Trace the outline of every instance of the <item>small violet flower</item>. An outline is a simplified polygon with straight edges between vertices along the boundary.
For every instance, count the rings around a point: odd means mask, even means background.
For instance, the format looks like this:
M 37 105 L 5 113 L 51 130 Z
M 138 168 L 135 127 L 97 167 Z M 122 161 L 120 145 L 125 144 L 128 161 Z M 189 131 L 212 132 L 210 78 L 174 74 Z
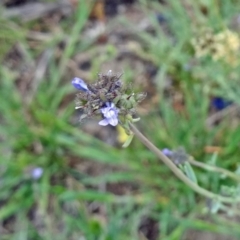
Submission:
M 220 97 L 214 97 L 212 100 L 212 106 L 217 110 L 222 110 L 230 105 L 231 105 L 231 101 L 226 100 Z
M 99 122 L 99 125 L 105 126 L 109 124 L 113 126 L 116 126 L 118 123 L 118 114 L 119 110 L 115 107 L 114 103 L 108 102 L 106 102 L 106 107 L 102 107 L 101 110 L 102 113 L 104 117 L 104 119 Z
M 41 177 L 43 173 L 43 169 L 41 167 L 37 167 L 33 169 L 32 169 L 31 173 L 31 177 L 36 180 L 40 178 L 41 178 Z
M 162 151 L 162 152 L 165 156 L 170 157 L 172 156 L 173 152 L 167 148 L 164 148 Z
M 77 89 L 85 92 L 89 90 L 88 89 L 87 85 L 82 79 L 75 77 L 72 81 L 72 85 Z

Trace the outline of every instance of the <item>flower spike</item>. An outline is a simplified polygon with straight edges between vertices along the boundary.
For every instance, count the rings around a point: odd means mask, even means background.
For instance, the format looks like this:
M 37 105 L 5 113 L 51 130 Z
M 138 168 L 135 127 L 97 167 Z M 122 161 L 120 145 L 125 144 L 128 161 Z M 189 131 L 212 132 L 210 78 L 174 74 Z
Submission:
M 115 75 L 111 70 L 104 74 L 99 74 L 96 83 L 86 84 L 82 79 L 75 77 L 72 81 L 72 85 L 79 90 L 76 97 L 76 108 L 81 110 L 82 114 L 80 118 L 80 121 L 88 117 L 98 116 L 102 116 L 102 119 L 99 123 L 99 125 L 105 126 L 109 125 L 116 126 L 120 124 L 124 127 L 125 131 L 129 129 L 128 122 L 133 122 L 137 120 L 135 106 L 140 102 L 147 96 L 143 93 L 133 93 L 131 86 L 124 86 L 121 79 L 122 75 Z

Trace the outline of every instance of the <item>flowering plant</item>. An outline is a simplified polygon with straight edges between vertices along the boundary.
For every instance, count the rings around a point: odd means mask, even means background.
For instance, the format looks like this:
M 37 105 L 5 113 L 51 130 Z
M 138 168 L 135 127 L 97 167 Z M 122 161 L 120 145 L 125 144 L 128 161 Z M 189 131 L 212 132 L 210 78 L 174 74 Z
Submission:
M 83 113 L 80 118 L 80 121 L 88 117 L 101 115 L 103 119 L 99 121 L 99 125 L 105 126 L 110 125 L 115 126 L 119 124 L 122 125 L 129 137 L 126 141 L 123 147 L 127 147 L 131 142 L 134 135 L 167 166 L 176 176 L 193 190 L 211 200 L 211 206 L 223 210 L 229 209 L 223 204 L 230 204 L 234 205 L 236 202 L 240 202 L 240 193 L 237 186 L 233 194 L 231 189 L 231 195 L 223 193 L 217 194 L 203 188 L 198 185 L 198 181 L 192 166 L 200 167 L 206 170 L 221 173 L 239 182 L 240 182 L 240 176 L 225 169 L 213 166 L 196 161 L 193 157 L 187 154 L 184 149 L 180 148 L 176 150 L 163 149 L 162 151 L 159 149 L 132 124 L 140 119 L 135 117 L 136 113 L 135 107 L 146 97 L 146 93 L 134 93 L 131 87 L 124 86 L 121 80 L 121 75 L 118 76 L 113 74 L 111 70 L 106 74 L 99 74 L 97 82 L 89 85 L 79 78 L 74 78 L 72 81 L 72 85 L 80 91 L 77 95 L 76 100 L 76 109 L 82 109 Z M 224 190 L 226 193 L 226 186 Z
M 109 125 L 115 126 L 120 123 L 126 130 L 130 130 L 126 123 L 129 121 L 136 121 L 137 118 L 133 119 L 136 114 L 135 106 L 140 102 L 146 97 L 146 93 L 134 93 L 130 86 L 124 86 L 121 80 L 121 75 L 114 75 L 111 70 L 106 74 L 99 74 L 98 79 L 96 83 L 90 84 L 85 83 L 82 79 L 75 77 L 72 81 L 72 86 L 81 91 L 77 94 L 76 101 L 76 109 L 82 109 L 83 113 L 80 118 L 80 121 L 88 117 L 102 115 L 103 119 L 98 124 L 104 126 Z

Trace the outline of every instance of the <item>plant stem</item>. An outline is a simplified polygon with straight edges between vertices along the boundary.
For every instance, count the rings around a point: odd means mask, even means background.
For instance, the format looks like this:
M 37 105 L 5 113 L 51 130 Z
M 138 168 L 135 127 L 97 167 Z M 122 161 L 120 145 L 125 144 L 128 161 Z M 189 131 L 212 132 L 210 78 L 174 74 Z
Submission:
M 139 140 L 150 150 L 157 155 L 159 159 L 166 165 L 170 168 L 170 169 L 175 175 L 177 177 L 187 185 L 193 190 L 201 195 L 202 195 L 208 198 L 218 200 L 224 203 L 235 203 L 239 201 L 240 201 L 240 198 L 234 198 L 222 196 L 218 195 L 207 190 L 201 187 L 190 180 L 173 162 L 167 157 L 151 142 L 131 123 L 129 123 L 129 125 L 132 131 Z
M 192 157 L 188 159 L 188 162 L 193 165 L 204 169 L 210 171 L 218 172 L 219 173 L 224 174 L 224 175 L 237 181 L 240 182 L 240 176 L 232 172 L 225 169 L 219 167 L 206 164 L 195 160 Z

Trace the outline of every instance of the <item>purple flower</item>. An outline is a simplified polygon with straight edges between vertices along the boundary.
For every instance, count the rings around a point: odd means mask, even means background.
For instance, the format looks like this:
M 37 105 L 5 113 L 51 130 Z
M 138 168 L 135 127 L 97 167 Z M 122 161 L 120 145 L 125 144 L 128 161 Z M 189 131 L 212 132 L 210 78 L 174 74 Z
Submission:
M 104 117 L 104 119 L 99 122 L 99 125 L 105 126 L 109 124 L 113 126 L 116 126 L 118 123 L 118 114 L 119 110 L 115 107 L 114 103 L 106 102 L 106 107 L 101 108 L 101 111 Z
M 43 173 L 43 169 L 40 167 L 35 167 L 37 168 L 32 169 L 31 173 L 31 177 L 36 180 L 40 178 L 41 177 Z
M 72 85 L 77 89 L 85 92 L 89 90 L 88 89 L 87 85 L 82 79 L 75 77 L 72 81 Z
M 163 154 L 168 157 L 171 157 L 173 153 L 172 151 L 166 148 L 165 147 L 162 151 Z
M 212 102 L 212 106 L 217 110 L 222 110 L 230 105 L 231 105 L 232 102 L 220 97 L 213 97 Z

